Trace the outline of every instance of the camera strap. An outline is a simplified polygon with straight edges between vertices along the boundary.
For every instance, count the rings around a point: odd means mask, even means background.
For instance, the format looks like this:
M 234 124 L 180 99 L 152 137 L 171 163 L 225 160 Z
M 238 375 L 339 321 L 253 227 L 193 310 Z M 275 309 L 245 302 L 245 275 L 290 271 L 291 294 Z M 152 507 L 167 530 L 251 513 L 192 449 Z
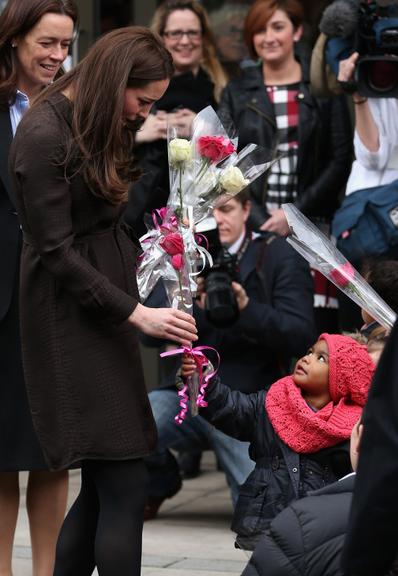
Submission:
M 266 280 L 264 276 L 263 267 L 267 250 L 269 246 L 279 235 L 272 233 L 265 238 L 264 238 L 260 247 L 259 252 L 256 263 L 256 271 L 261 283 L 262 290 L 265 296 L 266 302 L 270 302 L 270 296 L 268 293 L 267 287 Z
M 236 253 L 236 263 L 238 266 L 249 245 L 252 240 L 252 232 L 248 231 L 245 236 L 243 240 L 241 245 Z

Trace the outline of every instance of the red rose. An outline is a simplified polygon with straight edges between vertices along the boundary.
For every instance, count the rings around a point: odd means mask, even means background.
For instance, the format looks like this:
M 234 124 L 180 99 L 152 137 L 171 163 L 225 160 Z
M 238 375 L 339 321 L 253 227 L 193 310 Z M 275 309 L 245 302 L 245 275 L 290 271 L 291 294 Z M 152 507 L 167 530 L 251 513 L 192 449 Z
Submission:
M 355 271 L 351 264 L 348 261 L 346 264 L 342 265 L 337 268 L 332 270 L 330 274 L 331 279 L 335 282 L 338 287 L 343 288 L 347 287 L 353 279 L 355 275 Z
M 177 270 L 181 270 L 181 269 L 183 266 L 184 262 L 183 255 L 181 254 L 177 254 L 173 256 L 172 257 L 171 262 L 173 267 Z
M 161 238 L 160 245 L 166 253 L 172 256 L 184 253 L 184 246 L 182 238 L 180 233 L 171 233 Z
M 198 149 L 201 156 L 210 160 L 211 162 L 216 163 L 220 162 L 223 159 L 230 155 L 235 151 L 235 147 L 231 141 L 220 136 L 203 136 L 198 139 Z

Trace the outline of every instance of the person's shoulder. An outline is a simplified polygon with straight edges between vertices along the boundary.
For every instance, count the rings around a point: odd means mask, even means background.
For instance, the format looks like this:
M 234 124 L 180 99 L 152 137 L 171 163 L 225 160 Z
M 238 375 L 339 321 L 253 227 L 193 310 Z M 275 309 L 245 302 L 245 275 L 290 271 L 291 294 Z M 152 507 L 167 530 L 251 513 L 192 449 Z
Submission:
M 19 124 L 17 133 L 23 130 L 27 132 L 34 130 L 40 131 L 44 133 L 48 131 L 53 131 L 55 126 L 60 125 L 64 122 L 71 122 L 71 105 L 68 99 L 60 93 L 55 93 L 35 104 L 29 109 Z
M 271 232 L 262 232 L 260 233 L 255 233 L 253 236 L 253 242 L 257 249 L 267 251 L 271 255 L 276 255 L 289 256 L 295 259 L 299 256 L 297 252 L 292 247 L 289 243 L 286 238 L 275 233 Z
M 225 89 L 240 94 L 242 94 L 246 88 L 247 89 L 253 86 L 257 86 L 259 83 L 263 84 L 262 72 L 260 66 L 256 64 L 251 65 L 241 70 L 240 74 L 233 78 L 229 80 L 229 81 Z
M 63 146 L 64 141 L 65 129 L 67 125 L 66 117 L 68 112 L 67 104 L 64 100 L 53 97 L 41 101 L 28 110 L 18 126 L 12 145 L 12 151 L 11 156 L 16 160 L 21 160 L 25 157 L 35 156 L 40 160 L 41 152 L 46 156 L 51 155 L 53 158 Z M 58 105 L 62 100 L 62 105 Z
M 336 486 L 340 483 L 336 483 L 331 490 L 311 494 L 292 503 L 273 520 L 270 528 L 272 533 L 284 534 L 289 540 L 293 532 L 300 534 L 299 540 L 304 542 L 304 549 L 313 547 L 324 546 L 326 542 L 336 542 L 337 537 L 342 537 L 346 532 L 353 491 L 345 489 L 339 490 Z M 328 518 L 328 524 L 324 523 L 324 518 Z M 291 529 L 296 525 L 296 530 Z

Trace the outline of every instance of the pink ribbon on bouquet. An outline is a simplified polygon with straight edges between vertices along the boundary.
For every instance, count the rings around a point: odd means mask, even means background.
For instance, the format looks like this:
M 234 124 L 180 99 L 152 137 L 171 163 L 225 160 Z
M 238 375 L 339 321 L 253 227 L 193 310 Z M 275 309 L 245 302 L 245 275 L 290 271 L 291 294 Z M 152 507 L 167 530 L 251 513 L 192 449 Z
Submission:
M 163 208 L 156 209 L 152 211 L 152 218 L 154 225 L 155 230 L 163 230 L 171 232 L 178 228 L 178 220 L 174 214 L 171 215 L 168 223 L 164 225 L 164 221 L 167 215 L 171 210 L 165 207 L 161 207 Z M 160 219 L 160 224 L 158 223 Z
M 216 349 L 208 346 L 199 346 L 194 348 L 186 347 L 184 347 L 161 353 L 160 357 L 168 357 L 183 354 L 188 354 L 194 359 L 199 375 L 199 391 L 196 403 L 199 407 L 205 407 L 209 404 L 205 400 L 205 390 L 208 385 L 210 379 L 217 373 L 220 360 L 220 357 Z M 180 411 L 175 417 L 176 424 L 182 424 L 186 416 L 188 409 L 188 402 L 189 398 L 187 393 L 188 389 L 187 384 L 184 384 L 182 390 L 179 390 L 178 395 L 180 398 Z M 217 367 L 211 371 L 206 375 L 203 374 L 203 368 L 209 365 L 209 361 L 203 352 L 204 350 L 215 352 L 217 359 Z

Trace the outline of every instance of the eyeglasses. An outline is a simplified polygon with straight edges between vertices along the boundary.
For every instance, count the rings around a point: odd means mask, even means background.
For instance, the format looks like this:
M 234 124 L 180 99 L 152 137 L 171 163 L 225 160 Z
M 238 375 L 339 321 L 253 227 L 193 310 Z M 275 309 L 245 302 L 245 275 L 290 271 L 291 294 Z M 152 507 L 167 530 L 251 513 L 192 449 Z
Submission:
M 162 35 L 173 40 L 181 40 L 184 35 L 185 35 L 191 40 L 199 39 L 200 38 L 202 34 L 201 30 L 189 30 L 185 31 L 181 30 L 172 30 L 168 31 L 164 31 Z

